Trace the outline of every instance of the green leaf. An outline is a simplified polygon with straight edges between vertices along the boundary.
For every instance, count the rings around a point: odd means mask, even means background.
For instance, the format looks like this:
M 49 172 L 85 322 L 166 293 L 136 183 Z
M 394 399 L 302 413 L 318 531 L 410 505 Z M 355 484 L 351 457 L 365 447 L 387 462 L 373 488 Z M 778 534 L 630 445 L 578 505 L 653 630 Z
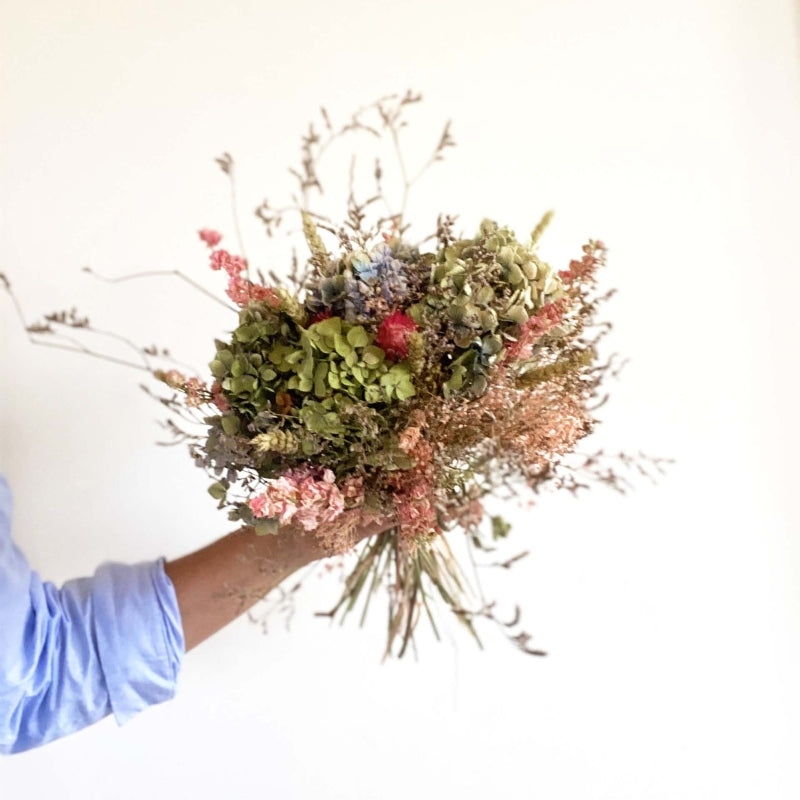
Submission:
M 390 465 L 396 469 L 407 470 L 413 468 L 416 464 L 416 460 L 409 455 L 401 451 L 393 451 L 390 455 Z
M 512 527 L 510 523 L 506 522 L 502 516 L 496 515 L 491 517 L 492 531 L 492 539 L 496 541 L 500 539 L 506 538 Z
M 340 333 L 334 336 L 334 347 L 339 356 L 345 358 L 354 353 L 353 348 Z
M 302 364 L 298 370 L 298 375 L 302 378 L 310 380 L 314 378 L 315 366 L 313 356 L 310 355 L 305 358 Z
M 518 324 L 523 324 L 528 321 L 528 315 L 523 306 L 519 305 L 512 307 L 505 312 L 504 317 L 506 319 L 514 322 Z
M 240 429 L 240 424 L 239 420 L 236 416 L 231 415 L 221 417 L 221 425 L 225 433 L 230 436 L 236 435 Z
M 490 286 L 481 286 L 477 291 L 475 295 L 475 302 L 481 305 L 487 306 L 491 303 L 495 296 L 494 289 Z
M 382 402 L 384 398 L 384 395 L 379 385 L 372 384 L 364 387 L 364 401 L 369 404 L 374 404 Z
M 319 362 L 316 366 L 314 373 L 314 391 L 317 397 L 322 398 L 328 393 L 328 384 L 327 380 L 328 370 L 328 362 Z
M 256 522 L 254 526 L 255 532 L 258 536 L 271 535 L 275 535 L 279 533 L 280 525 L 278 518 L 269 518 Z
M 250 343 L 258 339 L 260 333 L 258 324 L 243 325 L 235 330 L 234 336 L 237 341 L 244 343 Z
M 219 360 L 215 360 L 210 363 L 209 367 L 212 374 L 216 379 L 220 380 L 227 375 L 227 369 L 223 363 Z
M 231 392 L 236 395 L 250 393 L 257 387 L 257 380 L 255 377 L 248 375 L 243 375 L 235 378 L 231 382 Z
M 424 320 L 424 308 L 422 304 L 418 303 L 411 306 L 406 310 L 406 314 L 418 325 L 422 325 Z
M 458 391 L 462 387 L 464 378 L 467 371 L 466 367 L 458 365 L 454 368 L 451 377 L 445 382 L 444 386 L 452 392 Z
M 414 387 L 410 380 L 403 380 L 396 386 L 396 393 L 399 400 L 403 401 L 417 394 Z
M 366 347 L 369 343 L 369 337 L 363 326 L 355 326 L 348 331 L 347 338 L 348 343 L 354 347 L 359 348 Z
M 365 347 L 362 353 L 362 361 L 369 367 L 376 367 L 384 361 L 385 355 L 384 351 L 380 348 L 376 346 L 368 345 L 370 346 Z
M 285 361 L 286 357 L 295 349 L 288 345 L 277 343 L 270 348 L 268 353 L 268 357 L 271 363 L 286 372 Z
M 482 344 L 482 352 L 487 355 L 496 355 L 502 348 L 502 341 L 500 337 L 496 335 L 488 335 L 483 337 Z
M 216 500 L 222 500 L 226 497 L 227 491 L 226 487 L 220 482 L 215 482 L 208 487 L 208 493 Z
M 410 378 L 411 373 L 410 368 L 407 362 L 399 362 L 391 367 L 391 368 L 387 374 L 391 375 L 393 378 L 393 384 L 405 378 Z
M 338 317 L 331 317 L 317 323 L 310 328 L 321 336 L 332 337 L 335 335 L 341 334 L 341 319 Z
M 305 357 L 305 353 L 303 349 L 298 349 L 293 351 L 284 357 L 285 362 L 291 365 L 295 365 L 303 361 Z

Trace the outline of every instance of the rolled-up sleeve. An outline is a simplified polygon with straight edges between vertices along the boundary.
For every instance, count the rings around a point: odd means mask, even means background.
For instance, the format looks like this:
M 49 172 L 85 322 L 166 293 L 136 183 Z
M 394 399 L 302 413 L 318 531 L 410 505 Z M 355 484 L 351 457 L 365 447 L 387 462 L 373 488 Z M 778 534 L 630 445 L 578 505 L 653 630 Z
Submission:
M 11 500 L 6 482 L 0 476 L 0 754 L 24 751 L 85 727 L 112 713 L 120 725 L 145 708 L 173 697 L 184 650 L 183 632 L 174 588 L 164 570 L 164 559 L 133 565 L 104 563 L 92 577 L 69 581 L 60 588 L 42 581 L 10 538 Z

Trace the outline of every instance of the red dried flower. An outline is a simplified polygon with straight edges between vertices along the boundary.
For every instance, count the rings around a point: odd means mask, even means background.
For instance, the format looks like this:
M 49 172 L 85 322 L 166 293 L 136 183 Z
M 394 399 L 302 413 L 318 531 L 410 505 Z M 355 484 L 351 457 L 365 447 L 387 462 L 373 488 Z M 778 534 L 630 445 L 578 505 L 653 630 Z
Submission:
M 312 315 L 308 323 L 309 326 L 315 324 L 331 317 L 333 312 L 329 309 L 325 309 Z
M 400 360 L 408 356 L 408 340 L 410 335 L 418 329 L 417 325 L 409 316 L 402 312 L 396 311 L 385 318 L 381 323 L 378 329 L 376 339 L 378 345 L 384 350 L 388 357 L 394 360 Z

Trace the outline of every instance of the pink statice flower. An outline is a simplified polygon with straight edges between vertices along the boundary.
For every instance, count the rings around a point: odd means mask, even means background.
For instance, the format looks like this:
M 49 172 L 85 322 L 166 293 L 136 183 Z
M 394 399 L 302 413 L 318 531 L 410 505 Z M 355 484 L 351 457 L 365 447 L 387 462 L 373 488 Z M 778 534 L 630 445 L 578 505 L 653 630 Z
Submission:
M 222 235 L 214 229 L 202 228 L 198 233 L 199 237 L 208 247 L 213 249 L 219 244 L 222 239 Z

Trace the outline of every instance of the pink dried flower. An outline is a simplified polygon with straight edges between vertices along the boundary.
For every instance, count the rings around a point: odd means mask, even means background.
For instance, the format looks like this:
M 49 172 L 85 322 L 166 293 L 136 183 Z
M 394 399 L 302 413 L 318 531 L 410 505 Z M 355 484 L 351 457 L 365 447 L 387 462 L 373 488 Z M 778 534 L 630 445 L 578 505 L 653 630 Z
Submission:
M 182 389 L 187 381 L 186 377 L 179 371 L 175 369 L 171 369 L 165 372 L 161 370 L 157 370 L 154 375 L 165 383 L 171 388 L 176 389 Z
M 448 509 L 445 517 L 448 522 L 455 522 L 465 529 L 477 529 L 484 517 L 485 513 L 483 505 L 478 499 L 466 500 L 463 505 Z
M 216 271 L 223 270 L 231 277 L 237 276 L 247 268 L 247 262 L 239 256 L 233 256 L 227 250 L 220 249 L 212 252 L 210 258 L 210 263 L 211 269 Z
M 276 292 L 270 288 L 255 284 L 239 276 L 231 276 L 226 292 L 229 298 L 238 305 L 243 306 L 247 305 L 251 300 L 260 301 L 264 301 L 276 309 L 280 304 L 280 299 Z
M 248 503 L 255 516 L 277 518 L 281 524 L 297 523 L 308 531 L 314 530 L 340 516 L 344 510 L 344 497 L 335 482 L 335 477 L 332 470 L 309 466 L 305 466 L 293 470 L 289 470 L 280 478 L 270 481 L 263 494 L 253 498 Z
M 566 270 L 559 271 L 558 275 L 565 284 L 569 285 L 592 277 L 598 266 L 605 264 L 606 252 L 606 247 L 603 241 L 591 241 L 582 248 L 584 254 L 580 261 L 576 260 L 570 261 L 569 268 Z
M 362 504 L 364 499 L 364 478 L 360 475 L 347 477 L 343 482 L 341 488 L 341 492 L 345 500 L 349 501 L 348 506 L 357 506 Z
M 376 342 L 386 353 L 388 357 L 394 360 L 403 360 L 408 354 L 408 340 L 410 335 L 419 328 L 412 318 L 400 311 L 396 311 L 385 318 L 379 326 L 376 337 Z
M 435 498 L 434 494 L 436 477 L 433 461 L 434 451 L 430 443 L 419 436 L 410 454 L 415 459 L 415 466 L 410 469 L 388 473 L 385 479 L 387 485 L 395 490 L 393 498 L 399 525 L 399 535 L 409 544 L 415 539 L 442 532 L 438 522 Z
M 203 394 L 208 391 L 206 385 L 195 376 L 186 381 L 184 388 L 187 394 L 186 405 L 190 407 L 197 407 L 203 404 L 205 401 Z
M 212 229 L 204 228 L 199 231 L 198 234 L 201 240 L 210 248 L 216 247 L 222 239 L 222 235 L 218 232 Z
M 259 495 L 249 500 L 248 505 L 256 517 L 263 518 L 267 516 L 267 500 L 266 495 Z
M 241 275 L 247 270 L 247 261 L 239 256 L 234 256 L 222 249 L 213 251 L 210 257 L 210 263 L 211 269 L 217 271 L 221 270 L 226 272 L 229 277 L 226 293 L 231 300 L 238 305 L 245 306 L 252 300 L 259 301 L 265 301 L 276 309 L 280 304 L 280 298 L 273 289 L 253 283 Z
M 212 384 L 211 391 L 211 397 L 214 404 L 222 413 L 227 412 L 231 408 L 230 404 L 224 395 L 221 385 L 216 381 Z
M 416 426 L 411 426 L 406 428 L 399 434 L 398 445 L 401 450 L 406 453 L 410 453 L 416 446 L 421 435 L 421 429 Z
M 506 359 L 524 359 L 530 357 L 533 346 L 540 338 L 562 322 L 565 305 L 565 297 L 558 300 L 544 305 L 537 313 L 521 326 L 520 333 L 516 342 L 512 342 L 506 345 Z

